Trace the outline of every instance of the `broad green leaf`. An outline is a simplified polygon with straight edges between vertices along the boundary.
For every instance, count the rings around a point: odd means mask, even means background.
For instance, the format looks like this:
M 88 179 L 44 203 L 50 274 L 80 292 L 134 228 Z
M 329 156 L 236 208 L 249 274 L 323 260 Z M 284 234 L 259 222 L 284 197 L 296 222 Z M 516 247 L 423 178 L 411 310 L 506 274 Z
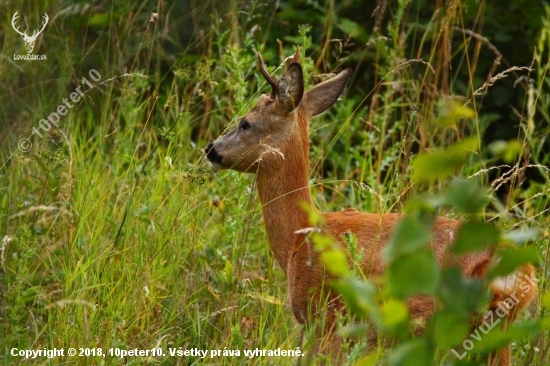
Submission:
M 307 213 L 309 222 L 312 226 L 317 227 L 321 226 L 323 223 L 323 217 L 321 213 L 317 210 L 311 207 L 307 202 L 303 201 L 299 202 L 301 208 Z
M 458 230 L 456 240 L 451 248 L 451 251 L 456 254 L 463 254 L 465 253 L 481 251 L 492 245 L 498 244 L 500 234 L 499 230 L 491 224 L 479 221 L 467 221 L 462 223 Z
M 349 324 L 344 326 L 338 330 L 338 334 L 344 337 L 361 338 L 366 337 L 371 329 L 372 325 L 370 326 L 363 322 L 359 323 L 355 323 Z
M 346 18 L 342 18 L 338 24 L 338 28 L 348 35 L 349 37 L 354 38 L 364 43 L 368 43 L 369 37 L 362 26 L 360 24 Z
M 455 125 L 457 121 L 461 119 L 465 119 L 474 118 L 475 114 L 474 110 L 456 101 L 451 101 L 447 100 L 440 104 L 438 117 L 436 118 L 435 122 L 440 125 L 447 126 Z
M 454 173 L 467 158 L 470 152 L 477 150 L 479 145 L 478 139 L 470 138 L 462 141 L 444 150 L 437 150 L 427 153 L 423 153 L 413 158 L 412 163 L 413 174 L 412 179 L 417 182 L 430 182 L 439 179 L 446 178 Z
M 334 241 L 330 236 L 317 232 L 313 232 L 310 234 L 310 238 L 314 245 L 314 249 L 319 252 L 321 252 L 325 250 L 329 250 L 335 245 Z
M 472 312 L 479 311 L 485 308 L 490 299 L 489 292 L 485 287 L 482 281 L 478 279 L 463 276 L 462 271 L 459 267 L 449 267 L 442 270 L 442 279 L 439 290 L 440 297 L 444 302 L 446 307 L 456 312 L 461 313 L 465 316 L 469 316 Z
M 433 319 L 434 335 L 435 341 L 438 347 L 444 350 L 447 350 L 460 344 L 469 334 L 471 326 L 469 317 L 461 313 L 448 308 L 439 311 L 435 314 Z
M 484 329 L 490 329 L 492 325 L 496 326 L 486 334 L 483 332 L 474 330 L 473 334 L 481 340 L 474 340 L 470 335 L 469 339 L 473 341 L 474 346 L 471 350 L 471 352 L 478 353 L 487 353 L 500 348 L 515 340 L 519 340 L 522 338 L 535 335 L 541 331 L 541 327 L 538 321 L 527 321 L 517 324 L 518 323 L 511 325 L 507 331 L 500 329 L 503 319 L 495 316 L 491 325 L 488 322 L 484 323 Z M 497 321 L 500 323 L 497 325 Z
M 404 298 L 418 294 L 434 295 L 439 282 L 439 269 L 433 251 L 429 249 L 423 249 L 410 254 L 400 256 L 390 262 L 386 273 L 388 286 L 390 294 L 399 298 Z
M 434 349 L 429 345 L 427 340 L 423 339 L 414 339 L 399 345 L 392 350 L 388 357 L 388 364 L 391 366 L 432 366 L 434 363 Z
M 353 314 L 363 318 L 368 315 L 372 317 L 375 322 L 380 322 L 378 311 L 378 306 L 374 298 L 377 289 L 371 284 L 348 275 L 348 277 L 332 282 L 332 287 L 336 289 L 340 294 L 348 310 Z
M 339 247 L 334 249 L 326 250 L 321 253 L 321 259 L 331 273 L 337 276 L 344 276 L 349 274 L 349 268 L 348 264 L 347 259 L 343 251 Z
M 391 261 L 396 257 L 405 254 L 410 253 L 426 245 L 432 240 L 431 225 L 422 222 L 418 216 L 414 215 L 405 215 L 398 223 L 387 245 L 384 249 L 383 255 L 386 260 Z
M 356 366 L 375 366 L 380 364 L 380 362 L 384 355 L 383 349 L 382 347 L 378 347 L 369 354 L 362 357 L 353 365 Z
M 403 212 L 410 214 L 435 215 L 438 208 L 446 203 L 445 199 L 440 195 L 426 195 L 424 196 L 412 197 L 406 201 L 403 207 Z
M 109 25 L 110 17 L 111 16 L 107 13 L 98 13 L 91 16 L 88 21 L 88 25 L 94 27 L 94 26 L 101 27 L 105 27 Z
M 539 229 L 533 228 L 523 228 L 521 229 L 515 230 L 504 233 L 503 238 L 505 240 L 507 240 L 519 245 L 535 239 L 540 235 Z
M 488 197 L 484 190 L 479 187 L 478 185 L 471 181 L 463 179 L 456 179 L 450 182 L 444 193 L 446 202 L 454 207 L 459 211 L 463 213 L 470 214 L 478 213 L 489 201 Z
M 521 155 L 523 148 L 521 144 L 516 140 L 505 141 L 503 140 L 498 140 L 491 143 L 488 148 L 492 155 L 500 157 L 507 163 L 511 163 L 515 161 L 517 157 Z
M 537 249 L 533 247 L 524 247 L 520 248 L 507 248 L 499 250 L 497 253 L 500 258 L 500 260 L 496 266 L 490 270 L 490 277 L 492 278 L 506 275 L 513 272 L 522 265 L 529 263 L 533 263 L 535 264 L 540 262 L 540 258 Z
M 394 299 L 390 299 L 383 303 L 381 310 L 382 318 L 385 326 L 389 327 L 393 327 L 403 323 L 408 319 L 409 312 L 407 307 L 404 302 Z

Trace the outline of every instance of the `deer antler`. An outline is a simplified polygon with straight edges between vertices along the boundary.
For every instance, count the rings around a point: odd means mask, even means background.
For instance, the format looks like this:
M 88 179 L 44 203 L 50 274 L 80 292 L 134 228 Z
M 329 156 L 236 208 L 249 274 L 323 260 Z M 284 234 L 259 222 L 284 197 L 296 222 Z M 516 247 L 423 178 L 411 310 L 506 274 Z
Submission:
M 274 99 L 275 98 L 278 90 L 277 81 L 270 75 L 266 69 L 266 66 L 260 53 L 258 51 L 258 57 L 259 67 L 262 74 L 266 80 L 271 86 L 272 87 L 272 91 L 271 95 Z
M 16 21 L 18 17 L 18 11 L 16 11 L 13 16 L 11 24 L 14 30 L 19 34 L 24 37 L 28 37 L 26 30 L 23 34 L 18 28 L 20 27 L 16 26 Z
M 288 65 L 289 65 L 293 63 L 299 63 L 300 61 L 300 48 L 298 45 L 296 51 L 294 55 L 288 57 L 285 61 L 288 60 Z

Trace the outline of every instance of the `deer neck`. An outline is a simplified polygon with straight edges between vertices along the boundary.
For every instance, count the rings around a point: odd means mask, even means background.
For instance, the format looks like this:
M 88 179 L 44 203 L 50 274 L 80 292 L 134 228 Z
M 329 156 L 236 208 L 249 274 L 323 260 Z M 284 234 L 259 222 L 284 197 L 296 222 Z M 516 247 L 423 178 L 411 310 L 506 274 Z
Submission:
M 307 126 L 307 120 L 299 118 L 292 128 L 299 129 L 292 132 L 285 146 L 281 149 L 284 159 L 279 156 L 272 156 L 269 162 L 269 166 L 260 167 L 258 171 L 257 184 L 259 196 L 262 206 L 262 212 L 268 238 L 274 257 L 285 272 L 287 272 L 287 265 L 297 241 L 298 236 L 295 231 L 310 226 L 307 214 L 302 207 L 301 203 L 303 202 L 315 210 L 309 189 L 308 182 L 309 156 L 309 144 Z

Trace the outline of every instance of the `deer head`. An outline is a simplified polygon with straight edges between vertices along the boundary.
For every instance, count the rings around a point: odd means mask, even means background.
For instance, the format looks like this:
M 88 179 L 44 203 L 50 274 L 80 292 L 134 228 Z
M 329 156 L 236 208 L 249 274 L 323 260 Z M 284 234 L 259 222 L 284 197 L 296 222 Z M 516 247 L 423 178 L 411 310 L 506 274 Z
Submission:
M 302 68 L 299 62 L 299 48 L 295 55 L 288 59 L 289 63 L 285 72 L 278 81 L 268 73 L 260 53 L 258 59 L 260 71 L 272 89 L 271 93 L 262 95 L 256 105 L 245 116 L 241 118 L 237 127 L 207 146 L 205 151 L 210 162 L 217 168 L 256 173 L 259 167 L 257 163 L 262 162 L 262 166 L 269 166 L 272 159 L 283 160 L 294 154 L 308 154 L 308 147 L 307 124 L 310 118 L 324 112 L 333 105 L 342 92 L 352 72 L 349 68 L 341 72 L 336 76 L 304 92 L 304 85 Z
M 32 53 L 37 38 L 42 32 L 45 28 L 48 22 L 49 18 L 47 14 L 44 14 L 44 20 L 42 28 L 39 30 L 34 30 L 32 35 L 30 37 L 27 33 L 27 30 L 24 32 L 19 31 L 19 27 L 15 25 L 18 17 L 18 11 L 16 11 L 12 18 L 11 24 L 15 31 L 22 36 L 23 40 L 24 40 L 27 53 Z

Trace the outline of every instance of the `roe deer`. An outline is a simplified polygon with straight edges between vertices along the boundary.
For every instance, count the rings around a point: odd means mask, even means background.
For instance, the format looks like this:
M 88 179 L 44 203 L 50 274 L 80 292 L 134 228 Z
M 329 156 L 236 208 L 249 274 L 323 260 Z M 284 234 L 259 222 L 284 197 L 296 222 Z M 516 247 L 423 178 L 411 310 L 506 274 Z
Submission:
M 270 95 L 261 95 L 255 107 L 239 121 L 239 126 L 207 146 L 204 150 L 213 167 L 257 174 L 257 185 L 265 227 L 272 252 L 276 260 L 287 276 L 288 288 L 292 312 L 299 323 L 312 323 L 322 310 L 326 310 L 325 327 L 320 348 L 321 352 L 332 351 L 337 364 L 341 358 L 339 354 L 339 339 L 334 335 L 337 312 L 343 312 L 344 307 L 340 298 L 330 287 L 330 279 L 334 277 L 327 270 L 300 230 L 309 227 L 308 215 L 302 207 L 303 201 L 316 211 L 308 188 L 309 150 L 308 123 L 311 118 L 324 112 L 334 104 L 344 89 L 351 75 L 351 69 L 344 70 L 335 76 L 305 91 L 298 50 L 295 55 L 289 58 L 289 64 L 284 74 L 278 81 L 268 73 L 260 54 L 258 58 L 260 71 L 273 89 Z M 386 268 L 381 252 L 401 216 L 399 213 L 378 214 L 364 213 L 350 208 L 339 212 L 321 213 L 323 219 L 322 232 L 330 236 L 346 250 L 347 246 L 343 236 L 351 232 L 357 237 L 357 252 L 363 247 L 365 255 L 361 265 L 366 276 L 381 276 Z M 430 245 L 435 253 L 440 266 L 459 265 L 465 276 L 482 278 L 488 270 L 492 256 L 490 251 L 454 256 L 447 251 L 461 222 L 443 217 L 437 217 L 433 230 L 433 239 Z M 523 294 L 519 289 L 519 274 L 533 278 L 535 269 L 530 265 L 525 265 L 515 275 L 495 280 L 491 286 L 492 296 L 491 309 L 496 309 L 499 304 L 517 292 Z M 434 312 L 433 301 L 425 296 L 415 296 L 407 302 L 412 317 L 425 319 Z M 509 322 L 533 300 L 537 290 L 533 283 L 533 289 L 520 298 L 509 317 Z M 509 366 L 509 352 L 504 348 L 491 363 Z

